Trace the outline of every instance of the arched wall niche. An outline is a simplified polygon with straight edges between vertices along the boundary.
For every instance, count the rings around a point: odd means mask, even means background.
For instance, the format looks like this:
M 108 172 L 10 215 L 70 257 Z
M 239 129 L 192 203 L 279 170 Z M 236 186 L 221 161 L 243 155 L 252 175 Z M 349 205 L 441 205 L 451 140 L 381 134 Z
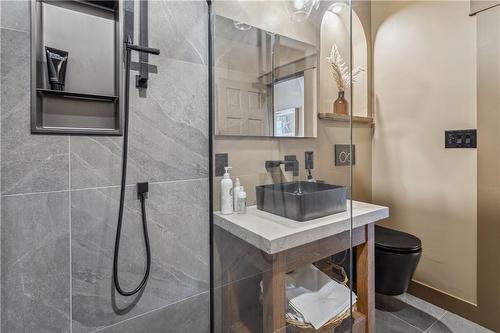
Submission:
M 333 112 L 333 103 L 337 98 L 338 94 L 338 90 L 330 72 L 330 66 L 326 60 L 334 43 L 338 46 L 340 53 L 348 65 L 350 54 L 349 8 L 346 4 L 340 12 L 335 13 L 331 9 L 339 3 L 332 2 L 330 6 L 325 10 L 321 20 L 320 29 L 320 71 L 319 112 L 324 113 Z M 369 91 L 370 67 L 367 36 L 362 21 L 357 13 L 356 8 L 353 8 L 352 15 L 352 34 L 353 56 L 353 69 L 359 66 L 365 69 L 353 85 L 353 101 L 352 108 L 354 116 L 367 117 L 371 117 Z M 350 89 L 347 89 L 346 95 L 350 103 Z

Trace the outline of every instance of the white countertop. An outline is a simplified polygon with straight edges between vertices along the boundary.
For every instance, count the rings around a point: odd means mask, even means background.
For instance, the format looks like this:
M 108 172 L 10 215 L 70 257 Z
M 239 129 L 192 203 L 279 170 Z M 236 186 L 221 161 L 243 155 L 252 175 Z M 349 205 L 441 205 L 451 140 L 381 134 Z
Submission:
M 273 254 L 302 245 L 349 230 L 350 226 L 349 210 L 350 202 L 348 201 L 348 210 L 344 212 L 304 222 L 299 222 L 262 211 L 258 210 L 256 206 L 247 207 L 247 214 L 239 214 L 223 215 L 219 212 L 214 212 L 214 223 L 223 229 L 269 254 Z M 389 217 L 389 209 L 386 207 L 355 201 L 353 201 L 353 228 L 355 228 L 372 223 L 382 219 Z

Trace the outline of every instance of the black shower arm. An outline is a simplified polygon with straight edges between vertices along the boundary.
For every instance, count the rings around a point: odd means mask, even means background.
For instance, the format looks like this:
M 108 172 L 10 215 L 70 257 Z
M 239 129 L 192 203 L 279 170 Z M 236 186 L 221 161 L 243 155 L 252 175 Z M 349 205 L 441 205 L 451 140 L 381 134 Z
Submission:
M 125 43 L 127 49 L 133 50 L 135 51 L 142 52 L 150 54 L 158 55 L 160 54 L 160 50 L 159 49 L 142 46 L 129 43 Z

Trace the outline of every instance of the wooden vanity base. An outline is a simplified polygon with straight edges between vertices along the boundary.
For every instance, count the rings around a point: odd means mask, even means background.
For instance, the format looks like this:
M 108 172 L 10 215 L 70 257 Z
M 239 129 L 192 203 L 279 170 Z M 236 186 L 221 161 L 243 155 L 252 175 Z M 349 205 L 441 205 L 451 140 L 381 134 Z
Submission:
M 263 274 L 263 333 L 285 333 L 286 329 L 285 315 L 286 311 L 285 284 L 285 274 L 299 267 L 313 263 L 350 248 L 350 233 L 347 231 L 342 233 L 322 239 L 294 248 L 283 251 L 272 255 L 262 252 L 266 262 Z M 357 268 L 357 310 L 353 314 L 353 333 L 375 333 L 375 329 L 374 252 L 374 223 L 357 228 L 352 231 L 352 246 L 357 248 L 356 264 Z M 235 332 L 252 332 L 238 319 L 233 307 L 231 322 L 235 323 L 229 331 Z M 235 304 L 236 300 L 226 299 L 228 304 Z M 228 297 L 237 297 L 237 293 L 228 293 Z

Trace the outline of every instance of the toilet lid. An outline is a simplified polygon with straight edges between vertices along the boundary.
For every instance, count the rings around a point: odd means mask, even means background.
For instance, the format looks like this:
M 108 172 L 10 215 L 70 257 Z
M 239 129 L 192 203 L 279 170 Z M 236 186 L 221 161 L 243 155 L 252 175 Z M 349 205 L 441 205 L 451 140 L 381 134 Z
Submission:
M 375 245 L 376 247 L 394 251 L 417 251 L 421 249 L 422 245 L 420 239 L 410 234 L 395 230 L 376 225 L 375 228 Z

